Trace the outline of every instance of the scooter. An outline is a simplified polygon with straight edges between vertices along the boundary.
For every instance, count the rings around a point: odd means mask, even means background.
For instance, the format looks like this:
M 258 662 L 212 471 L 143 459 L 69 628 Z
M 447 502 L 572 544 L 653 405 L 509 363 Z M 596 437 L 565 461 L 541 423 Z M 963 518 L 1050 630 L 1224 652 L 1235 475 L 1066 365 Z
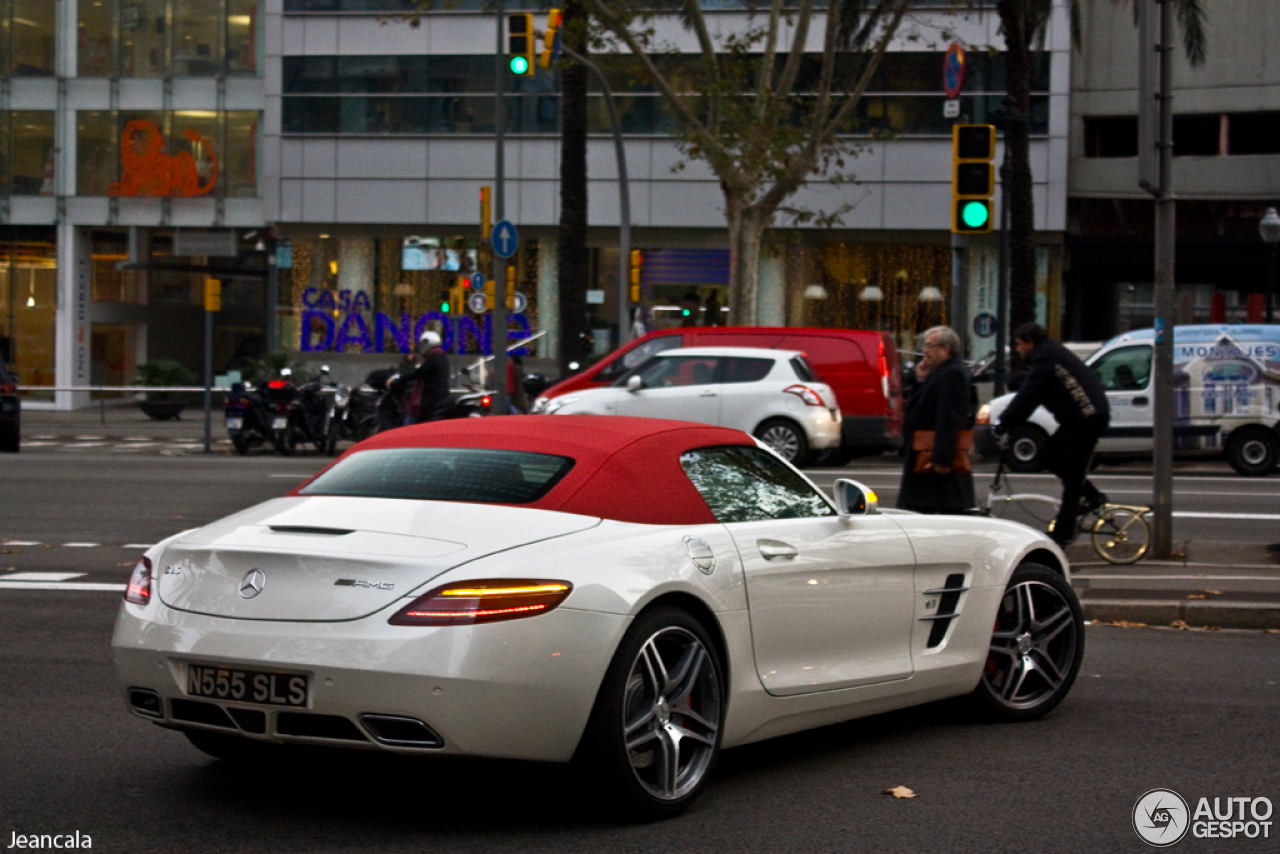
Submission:
M 361 385 L 353 389 L 341 384 L 336 387 L 333 411 L 329 424 L 325 450 L 329 456 L 337 455 L 337 444 L 340 439 L 359 443 L 380 430 L 378 404 L 384 393 L 387 381 L 395 371 L 384 369 L 370 371 Z
M 264 444 L 272 438 L 272 414 L 261 389 L 249 390 L 244 382 L 233 383 L 230 391 L 224 399 L 224 413 L 228 434 L 235 450 L 240 455 L 246 455 L 251 448 Z
M 291 368 L 280 369 L 281 378 L 268 382 L 267 395 L 273 410 L 272 431 L 273 445 L 280 455 L 293 455 L 299 443 L 312 443 L 318 451 L 325 451 L 328 438 L 328 427 L 333 407 L 333 396 L 326 391 L 334 386 L 326 366 L 322 366 L 320 375 L 317 379 L 294 385 Z

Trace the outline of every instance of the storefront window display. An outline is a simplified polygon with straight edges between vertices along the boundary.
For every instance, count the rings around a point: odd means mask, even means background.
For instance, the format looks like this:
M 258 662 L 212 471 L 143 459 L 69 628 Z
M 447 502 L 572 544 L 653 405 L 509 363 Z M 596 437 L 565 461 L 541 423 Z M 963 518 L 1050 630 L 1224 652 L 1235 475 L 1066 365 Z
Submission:
M 180 110 L 172 112 L 137 112 L 81 111 L 77 113 L 77 195 L 148 196 L 171 196 L 256 197 L 258 190 L 256 151 L 261 112 L 255 111 L 228 111 Z
M 320 235 L 291 240 L 292 265 L 280 270 L 280 341 L 285 349 L 306 352 L 409 353 L 421 332 L 433 324 L 442 331 L 445 347 L 454 354 L 492 352 L 492 312 L 474 313 L 465 306 L 471 291 L 465 281 L 476 272 L 491 270 L 489 255 L 473 239 L 424 236 L 373 237 Z M 520 337 L 536 326 L 537 241 L 527 241 L 514 262 L 516 289 L 526 295 L 526 309 L 510 318 L 511 335 Z
M 0 193 L 16 195 L 52 195 L 54 191 L 54 113 L 50 111 L 0 111 Z
M 54 37 L 56 4 L 47 0 L 0 0 L 0 74 L 16 76 L 46 76 L 55 74 L 55 52 Z
M 794 247 L 787 251 L 787 325 L 827 328 L 853 328 L 891 332 L 901 349 L 915 350 L 917 336 L 933 325 L 947 324 L 950 289 L 950 250 L 947 246 L 923 245 L 832 243 L 823 245 Z
M 10 364 L 19 373 L 23 385 L 53 385 L 55 380 L 54 367 L 56 303 L 56 252 L 54 231 L 50 228 L 7 227 L 0 230 L 0 351 L 8 350 Z

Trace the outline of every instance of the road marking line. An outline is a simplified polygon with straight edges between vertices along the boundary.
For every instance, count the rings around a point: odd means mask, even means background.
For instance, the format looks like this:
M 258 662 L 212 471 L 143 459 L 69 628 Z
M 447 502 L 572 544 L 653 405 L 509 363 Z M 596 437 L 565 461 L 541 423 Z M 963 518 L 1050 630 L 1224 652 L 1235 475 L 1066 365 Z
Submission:
M 82 442 L 68 443 L 62 446 L 67 449 L 83 449 L 104 446 L 108 444 L 107 442 L 97 441 L 84 441 Z
M 154 546 L 154 544 L 130 543 L 126 543 L 121 547 L 131 549 L 148 549 Z
M 53 582 L 65 581 L 83 576 L 87 573 L 79 572 L 32 572 L 17 572 L 0 576 L 0 580 L 6 581 Z
M 127 584 L 118 584 L 83 582 L 25 582 L 19 581 L 9 582 L 0 580 L 0 589 L 49 590 L 98 591 L 120 592 L 126 590 Z
M 100 546 L 100 543 L 92 542 L 69 542 L 65 543 L 61 543 L 62 547 L 79 548 L 91 548 Z
M 1206 574 L 1188 575 L 1158 575 L 1120 574 L 1116 575 L 1100 574 L 1080 574 L 1072 573 L 1072 580 L 1188 580 L 1200 582 L 1209 581 L 1256 581 L 1276 583 L 1280 583 L 1280 578 L 1260 576 L 1235 576 Z M 1093 566 L 1102 566 L 1106 564 L 1089 564 Z
M 1176 518 L 1226 519 L 1235 520 L 1253 520 L 1280 521 L 1280 514 L 1223 513 L 1191 511 L 1175 511 L 1171 514 Z
M 43 544 L 36 541 L 6 540 L 3 540 L 0 544 L 6 546 L 38 546 Z
M 271 478 L 298 479 L 311 478 L 312 474 L 269 474 L 268 477 Z

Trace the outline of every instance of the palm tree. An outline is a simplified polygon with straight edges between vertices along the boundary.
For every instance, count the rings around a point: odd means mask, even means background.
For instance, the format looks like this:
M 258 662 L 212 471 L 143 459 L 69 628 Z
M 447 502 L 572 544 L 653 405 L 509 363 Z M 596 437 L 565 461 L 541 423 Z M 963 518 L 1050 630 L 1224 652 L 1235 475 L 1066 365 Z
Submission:
M 1006 44 L 1006 84 L 1008 95 L 1008 117 L 1005 127 L 1005 139 L 1011 170 L 1004 192 L 1004 202 L 1009 208 L 1009 235 L 1010 329 L 1035 318 L 1035 283 L 1034 206 L 1029 155 L 1029 118 L 1031 102 L 1031 47 L 1042 44 L 1054 0 L 997 0 L 996 6 Z M 1184 53 L 1193 66 L 1204 64 L 1206 51 L 1205 14 L 1201 0 L 1172 0 L 1182 36 Z M 1072 0 L 1070 11 L 1073 42 L 1078 49 L 1080 42 L 1080 0 Z M 1152 0 L 1110 0 L 1114 3 L 1132 2 L 1136 19 L 1138 2 L 1156 2 Z
M 559 265 L 558 272 L 560 336 L 560 364 L 562 376 L 571 373 L 570 364 L 583 365 L 586 355 L 586 291 L 588 287 L 589 265 L 587 242 L 588 215 L 586 146 L 587 136 L 587 69 L 567 56 L 561 60 L 561 113 L 562 127 L 560 176 Z M 567 0 L 564 7 L 561 36 L 568 46 L 583 56 L 588 52 L 588 17 L 584 0 Z M 619 344 L 623 341 L 627 330 L 620 330 Z

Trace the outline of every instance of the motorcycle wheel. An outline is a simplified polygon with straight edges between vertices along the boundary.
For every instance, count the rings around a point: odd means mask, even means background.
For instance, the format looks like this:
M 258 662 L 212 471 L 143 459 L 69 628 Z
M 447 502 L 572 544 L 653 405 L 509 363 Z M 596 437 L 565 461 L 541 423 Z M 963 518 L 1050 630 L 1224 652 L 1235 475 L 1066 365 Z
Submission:
M 247 437 L 242 434 L 238 433 L 230 437 L 234 448 L 237 454 L 242 456 L 247 455 L 250 448 L 250 443 Z
M 282 430 L 278 430 L 273 433 L 273 445 L 277 453 L 284 456 L 292 456 L 296 449 L 296 437 L 292 429 L 287 428 Z

